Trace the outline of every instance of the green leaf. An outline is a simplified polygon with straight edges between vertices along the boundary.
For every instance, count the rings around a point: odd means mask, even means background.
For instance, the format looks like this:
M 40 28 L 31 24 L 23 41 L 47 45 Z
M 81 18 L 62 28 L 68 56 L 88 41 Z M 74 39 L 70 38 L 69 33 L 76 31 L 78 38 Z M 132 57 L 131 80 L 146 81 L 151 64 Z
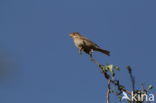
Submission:
M 148 90 L 150 90 L 154 88 L 152 85 L 149 85 L 148 88 Z
M 119 88 L 121 89 L 123 89 L 126 88 L 122 85 L 121 84 Z
M 110 70 L 108 71 L 113 72 L 113 65 L 111 64 L 112 65 L 107 65 L 107 70 Z
M 116 66 L 112 67 L 116 70 L 120 71 L 120 67 Z
M 123 96 L 119 95 L 121 96 L 118 96 L 119 100 L 121 101 Z
M 99 65 L 99 67 L 103 70 L 101 71 L 107 72 L 107 67 L 102 65 Z

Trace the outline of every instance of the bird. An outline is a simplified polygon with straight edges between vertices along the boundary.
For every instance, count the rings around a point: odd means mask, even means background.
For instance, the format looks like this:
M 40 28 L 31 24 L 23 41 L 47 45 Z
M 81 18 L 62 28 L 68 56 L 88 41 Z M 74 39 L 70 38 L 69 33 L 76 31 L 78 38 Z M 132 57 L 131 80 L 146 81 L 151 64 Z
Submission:
M 108 56 L 110 56 L 110 51 L 100 48 L 98 45 L 86 37 L 82 35 L 78 32 L 73 32 L 68 35 L 72 38 L 73 38 L 74 43 L 77 48 L 79 49 L 79 53 L 82 54 L 82 51 L 89 55 L 91 57 L 92 57 L 92 53 L 95 51 L 101 52 L 102 53 Z

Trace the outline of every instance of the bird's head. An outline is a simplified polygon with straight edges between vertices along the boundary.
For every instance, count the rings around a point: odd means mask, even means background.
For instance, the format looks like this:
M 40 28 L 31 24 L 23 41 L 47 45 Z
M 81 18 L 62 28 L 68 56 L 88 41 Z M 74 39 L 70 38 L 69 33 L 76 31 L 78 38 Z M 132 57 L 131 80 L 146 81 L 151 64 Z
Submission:
M 68 35 L 73 38 L 77 38 L 81 36 L 80 33 L 76 32 L 74 32 Z

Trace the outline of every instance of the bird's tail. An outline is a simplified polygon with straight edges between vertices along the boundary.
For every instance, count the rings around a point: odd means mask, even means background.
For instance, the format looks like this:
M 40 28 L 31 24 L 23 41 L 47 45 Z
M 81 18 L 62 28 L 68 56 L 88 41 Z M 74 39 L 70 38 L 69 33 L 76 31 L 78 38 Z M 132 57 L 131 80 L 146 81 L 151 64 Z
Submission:
M 99 48 L 96 48 L 93 50 L 101 52 L 107 55 L 108 56 L 110 56 L 110 51 Z

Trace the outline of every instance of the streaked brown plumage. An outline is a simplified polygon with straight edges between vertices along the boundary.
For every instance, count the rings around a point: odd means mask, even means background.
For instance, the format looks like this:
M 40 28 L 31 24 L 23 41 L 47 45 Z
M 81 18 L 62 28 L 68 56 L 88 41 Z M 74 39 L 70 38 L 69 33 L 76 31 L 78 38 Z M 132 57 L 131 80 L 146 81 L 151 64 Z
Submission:
M 94 51 L 98 51 L 107 55 L 108 56 L 110 56 L 110 52 L 107 50 L 105 50 L 101 48 L 96 44 L 87 38 L 83 36 L 79 33 L 78 32 L 74 32 L 70 34 L 70 37 L 72 37 L 77 48 L 79 48 L 80 55 L 82 51 L 83 51 L 91 56 L 92 56 L 92 52 Z

